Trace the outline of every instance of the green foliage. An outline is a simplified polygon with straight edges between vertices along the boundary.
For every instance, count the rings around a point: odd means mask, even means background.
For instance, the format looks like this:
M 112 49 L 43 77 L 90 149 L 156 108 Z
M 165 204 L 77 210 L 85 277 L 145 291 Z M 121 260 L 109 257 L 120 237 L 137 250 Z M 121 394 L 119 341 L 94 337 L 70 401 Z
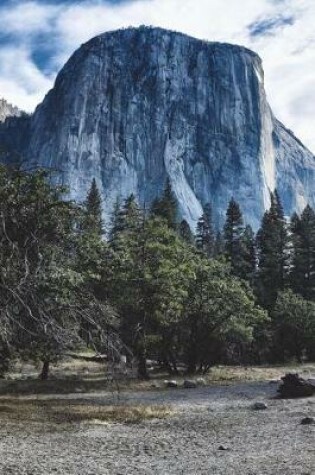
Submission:
M 254 328 L 266 320 L 266 314 L 255 305 L 255 300 L 251 289 L 236 278 L 230 275 L 229 268 L 225 265 L 214 260 L 210 261 L 200 259 L 195 262 L 194 278 L 190 284 L 189 293 L 185 307 L 186 317 L 186 337 L 185 352 L 189 370 L 194 372 L 197 367 L 201 370 L 205 371 L 211 366 L 223 360 L 232 346 L 240 346 L 252 340 Z
M 225 246 L 224 239 L 220 231 L 216 234 L 214 244 L 214 257 L 218 259 L 219 258 L 221 259 L 225 254 Z
M 231 341 L 245 342 L 251 339 L 254 324 L 265 316 L 263 312 L 256 308 L 254 298 L 250 290 L 229 274 L 229 267 L 213 260 L 201 254 L 169 227 L 164 219 L 154 216 L 129 222 L 110 244 L 109 253 L 110 272 L 106 272 L 104 284 L 121 317 L 122 326 L 121 331 L 125 343 L 132 347 L 139 360 L 139 373 L 143 378 L 147 374 L 142 362 L 149 356 L 158 359 L 171 371 L 177 372 L 176 363 L 183 357 L 192 371 L 198 367 L 205 369 L 218 360 L 219 356 L 214 354 L 214 348 Z M 195 363 L 192 362 L 192 347 L 198 349 Z M 194 333 L 195 325 L 199 329 Z
M 83 273 L 79 272 L 75 265 L 77 248 L 76 229 L 80 214 L 78 207 L 64 199 L 64 189 L 49 184 L 49 177 L 45 171 L 38 171 L 31 174 L 17 170 L 2 168 L 0 172 L 0 319 L 2 339 L 12 352 L 26 358 L 54 361 L 66 350 L 79 345 L 81 341 L 78 332 L 80 320 L 90 320 L 99 331 L 104 328 L 108 313 L 96 300 L 94 295 L 89 293 Z
M 194 244 L 195 240 L 194 236 L 189 225 L 186 220 L 182 220 L 179 227 L 179 234 L 181 238 L 189 244 Z
M 296 215 L 292 217 L 291 223 L 291 227 L 293 246 L 293 253 L 291 273 L 291 280 L 294 291 L 300 294 L 307 299 L 315 300 L 315 212 L 310 206 L 306 206 L 300 218 Z
M 249 282 L 253 286 L 255 280 L 256 264 L 256 259 L 255 236 L 251 226 L 247 225 L 242 236 L 241 241 L 240 263 L 239 270 L 239 277 Z
M 162 196 L 157 198 L 153 201 L 151 209 L 151 213 L 155 216 L 157 216 L 164 219 L 169 227 L 173 229 L 177 229 L 177 201 L 172 190 L 171 183 L 168 177 Z
M 0 376 L 7 369 L 11 359 L 18 355 L 24 358 L 45 361 L 47 370 L 50 362 L 62 357 L 65 351 L 86 344 L 105 352 L 114 359 L 122 351 L 137 358 L 139 377 L 148 377 L 146 359 L 153 358 L 170 372 L 177 372 L 178 363 L 185 364 L 188 371 L 205 371 L 218 362 L 241 362 L 250 357 L 256 360 L 269 354 L 274 360 L 315 358 L 314 280 L 315 276 L 315 213 L 309 206 L 300 216 L 292 217 L 289 234 L 277 193 L 271 195 L 271 209 L 265 213 L 257 239 L 258 247 L 252 229 L 244 224 L 240 208 L 234 200 L 229 203 L 223 238 L 220 233 L 214 238 L 210 205 L 205 206 L 204 214 L 198 221 L 196 240 L 185 220 L 177 226 L 177 205 L 168 180 L 162 196 L 154 201 L 150 215 L 140 208 L 133 194 L 121 204 L 117 202 L 113 213 L 108 242 L 103 237 L 100 195 L 94 179 L 85 204 L 81 208 L 65 199 L 65 189 L 51 185 L 47 172 L 37 171 L 31 174 L 2 167 L 0 173 Z M 253 288 L 262 306 L 269 314 L 257 306 Z
M 204 213 L 199 219 L 197 224 L 196 235 L 196 248 L 206 256 L 210 258 L 214 256 L 214 237 L 211 220 L 210 222 L 209 214 Z
M 148 338 L 154 340 L 153 336 L 158 333 L 162 345 L 166 346 L 165 339 L 175 332 L 174 326 L 178 321 L 182 308 L 182 300 L 185 289 L 182 283 L 185 279 L 189 268 L 186 263 L 185 255 L 187 251 L 187 246 L 167 224 L 163 219 L 153 216 L 151 218 L 138 220 L 129 219 L 123 230 L 110 244 L 110 268 L 105 277 L 105 284 L 109 290 L 110 297 L 119 311 L 122 321 L 122 334 L 125 342 L 132 347 L 139 358 L 143 358 L 148 352 Z M 145 376 L 145 368 L 139 371 L 141 376 Z
M 232 271 L 234 275 L 239 276 L 243 273 L 242 262 L 242 239 L 244 231 L 244 224 L 242 214 L 239 206 L 237 202 L 232 198 L 229 204 L 226 215 L 226 220 L 224 228 L 224 232 L 225 252 L 226 257 L 231 266 Z
M 290 290 L 280 293 L 277 299 L 275 307 L 272 313 L 272 317 L 274 340 L 274 353 L 278 359 L 285 361 L 293 357 L 301 363 L 303 356 L 311 358 L 314 357 L 315 339 L 315 303 L 304 299 L 302 297 L 295 294 Z
M 258 276 L 258 289 L 259 301 L 264 308 L 271 310 L 277 299 L 278 292 L 283 291 L 287 282 L 288 274 L 289 257 L 287 224 L 286 224 L 281 204 L 276 191 L 271 197 L 271 205 L 270 210 L 265 213 L 262 222 L 262 226 L 257 235 L 259 267 Z
M 83 221 L 83 230 L 94 233 L 101 236 L 103 233 L 102 208 L 102 202 L 100 193 L 95 180 L 93 178 L 90 189 L 87 195 L 85 206 Z

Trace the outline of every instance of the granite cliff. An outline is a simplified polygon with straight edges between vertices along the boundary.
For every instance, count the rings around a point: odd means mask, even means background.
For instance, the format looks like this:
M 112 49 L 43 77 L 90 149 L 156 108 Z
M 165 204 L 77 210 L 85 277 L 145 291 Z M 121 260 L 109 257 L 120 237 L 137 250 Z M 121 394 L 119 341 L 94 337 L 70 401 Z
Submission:
M 1 98 L 0 99 L 0 122 L 4 122 L 8 117 L 17 117 L 22 115 L 22 112 L 16 107 L 8 103 L 5 99 Z
M 6 125 L 6 133 L 0 132 L 0 141 L 5 135 L 8 146 L 14 147 L 15 141 L 29 162 L 55 169 L 64 182 L 70 186 L 71 197 L 79 201 L 84 199 L 92 179 L 96 179 L 104 200 L 107 217 L 118 196 L 122 199 L 132 193 L 136 194 L 140 203 L 147 206 L 162 190 L 167 177 L 171 180 L 173 190 L 178 200 L 181 215 L 194 228 L 205 204 L 212 203 L 215 221 L 218 226 L 222 224 L 228 202 L 232 196 L 239 202 L 247 220 L 256 230 L 264 210 L 269 206 L 270 193 L 277 186 L 287 215 L 300 210 L 308 203 L 315 206 L 315 157 L 274 116 L 268 104 L 264 88 L 264 75 L 260 58 L 250 50 L 238 46 L 201 41 L 184 35 L 157 28 L 140 27 L 106 33 L 92 39 L 77 50 L 60 72 L 53 88 L 38 107 L 32 117 L 24 120 L 23 137 L 19 137 L 16 124 Z

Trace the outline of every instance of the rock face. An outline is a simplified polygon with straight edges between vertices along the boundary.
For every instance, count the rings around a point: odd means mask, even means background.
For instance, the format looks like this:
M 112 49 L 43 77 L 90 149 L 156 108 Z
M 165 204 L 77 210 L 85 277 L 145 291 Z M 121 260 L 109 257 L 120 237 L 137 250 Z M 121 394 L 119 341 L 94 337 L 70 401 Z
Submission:
M 70 185 L 71 197 L 80 201 L 84 199 L 92 179 L 96 179 L 109 213 L 118 196 L 121 200 L 134 192 L 142 205 L 147 206 L 161 192 L 168 176 L 178 201 L 180 214 L 194 228 L 207 202 L 212 205 L 216 226 L 222 225 L 228 202 L 232 196 L 239 202 L 248 223 L 257 229 L 263 212 L 269 206 L 270 192 L 278 186 L 286 214 L 302 210 L 306 203 L 315 204 L 315 158 L 298 140 L 275 119 L 266 100 L 261 60 L 256 54 L 242 47 L 196 40 L 185 35 L 155 28 L 140 27 L 106 33 L 91 40 L 76 51 L 59 74 L 53 87 L 31 118 L 27 145 L 22 153 L 40 165 L 56 169 L 64 182 Z
M 4 122 L 8 117 L 12 117 L 21 116 L 22 112 L 16 107 L 15 107 L 10 104 L 4 99 L 0 99 L 0 122 Z
M 25 113 L 16 107 L 13 106 L 4 99 L 0 99 L 0 161 L 6 163 L 11 161 L 20 162 L 21 157 L 27 154 L 27 149 L 30 138 L 29 130 L 30 120 L 30 116 Z

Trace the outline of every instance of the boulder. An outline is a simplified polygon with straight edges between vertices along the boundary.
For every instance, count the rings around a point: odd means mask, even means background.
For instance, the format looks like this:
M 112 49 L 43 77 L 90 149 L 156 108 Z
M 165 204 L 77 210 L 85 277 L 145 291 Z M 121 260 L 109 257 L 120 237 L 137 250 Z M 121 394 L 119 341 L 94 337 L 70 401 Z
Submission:
M 226 451 L 229 450 L 228 447 L 224 446 L 225 445 L 220 445 L 218 448 L 218 450 L 222 451 Z
M 199 386 L 206 386 L 207 383 L 205 379 L 200 377 L 199 379 L 198 377 L 196 381 Z
M 165 381 L 165 383 L 166 387 L 171 388 L 177 388 L 178 386 L 178 385 L 177 381 L 173 380 L 169 380 Z
M 301 425 L 310 425 L 315 424 L 315 419 L 312 417 L 306 417 L 301 420 Z
M 282 382 L 278 389 L 278 393 L 279 397 L 284 398 L 290 398 L 309 397 L 315 394 L 315 386 L 310 382 L 304 379 L 297 374 L 289 373 L 282 377 Z
M 197 381 L 193 380 L 185 380 L 183 384 L 184 388 L 190 389 L 194 389 L 198 387 Z
M 266 403 L 262 402 L 255 402 L 252 406 L 253 410 L 259 411 L 260 410 L 266 410 L 268 407 Z

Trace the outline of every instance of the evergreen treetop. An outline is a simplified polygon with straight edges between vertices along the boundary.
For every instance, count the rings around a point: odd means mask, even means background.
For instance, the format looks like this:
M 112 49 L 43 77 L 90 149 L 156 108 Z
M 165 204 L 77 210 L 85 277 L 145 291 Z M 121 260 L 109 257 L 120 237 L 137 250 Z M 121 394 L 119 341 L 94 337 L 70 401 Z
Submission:
M 101 235 L 103 234 L 102 207 L 102 201 L 100 193 L 98 188 L 96 182 L 95 178 L 93 178 L 90 188 L 88 192 L 85 204 L 85 217 L 83 225 L 83 228 L 87 231 Z
M 161 197 L 154 200 L 151 207 L 151 213 L 156 216 L 159 216 L 165 220 L 168 226 L 172 229 L 177 229 L 177 201 L 172 189 L 171 183 L 169 178 L 167 178 L 165 186 L 163 193 Z
M 231 265 L 232 271 L 235 275 L 239 276 L 242 270 L 241 267 L 241 256 L 242 238 L 244 231 L 244 223 L 242 214 L 238 203 L 232 198 L 229 203 L 228 208 L 226 214 L 226 220 L 224 228 L 225 254 L 227 258 Z
M 288 232 L 281 203 L 277 192 L 271 194 L 271 205 L 269 210 L 264 214 L 261 228 L 258 233 L 257 237 L 259 266 L 258 279 L 258 288 L 261 304 L 266 308 L 271 309 L 276 300 L 278 292 L 284 290 L 287 281 L 289 261 L 288 240 Z

